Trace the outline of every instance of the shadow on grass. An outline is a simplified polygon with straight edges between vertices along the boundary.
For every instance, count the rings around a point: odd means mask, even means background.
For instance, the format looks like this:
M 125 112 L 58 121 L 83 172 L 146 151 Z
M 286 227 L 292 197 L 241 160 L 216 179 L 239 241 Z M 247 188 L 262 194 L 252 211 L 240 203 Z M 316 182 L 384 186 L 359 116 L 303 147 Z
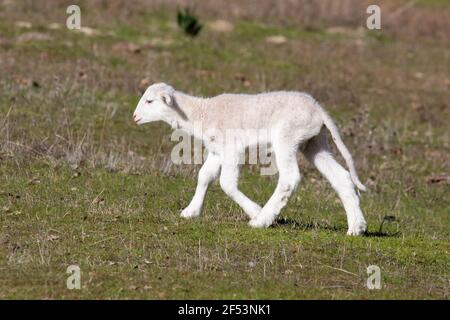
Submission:
M 365 237 L 398 237 L 401 235 L 400 231 L 395 232 L 391 233 L 377 231 L 375 232 L 369 231 L 364 234 Z
M 326 223 L 306 222 L 300 222 L 293 219 L 285 218 L 281 218 L 276 221 L 276 224 L 272 227 L 285 227 L 283 226 L 289 227 L 293 229 L 304 230 L 302 231 L 311 230 L 320 230 L 338 232 L 346 231 L 346 227 L 333 226 Z M 392 233 L 381 231 L 368 231 L 363 235 L 366 237 L 399 237 L 401 233 L 398 231 Z
M 326 223 L 316 222 L 300 222 L 293 219 L 287 218 L 281 218 L 276 221 L 276 223 L 273 227 L 289 227 L 293 229 L 306 230 L 318 230 L 337 231 L 341 231 L 345 229 L 343 227 L 333 226 Z

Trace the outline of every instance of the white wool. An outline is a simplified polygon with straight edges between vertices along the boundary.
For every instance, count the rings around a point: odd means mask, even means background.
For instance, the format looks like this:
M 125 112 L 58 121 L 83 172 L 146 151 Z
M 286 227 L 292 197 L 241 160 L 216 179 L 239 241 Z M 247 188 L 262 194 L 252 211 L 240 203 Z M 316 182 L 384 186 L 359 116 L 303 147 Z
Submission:
M 191 203 L 182 211 L 181 216 L 188 218 L 200 215 L 208 186 L 220 175 L 220 184 L 225 193 L 232 199 L 239 204 L 248 216 L 252 227 L 268 227 L 273 223 L 300 182 L 300 173 L 298 167 L 296 153 L 300 149 L 306 157 L 329 181 L 341 199 L 347 215 L 349 235 L 360 235 L 366 231 L 366 223 L 360 208 L 359 199 L 354 186 L 361 190 L 366 190 L 357 175 L 352 157 L 342 140 L 335 124 L 331 118 L 311 96 L 304 93 L 283 91 L 255 94 L 224 94 L 210 98 L 194 97 L 178 91 L 163 82 L 149 86 L 140 100 L 134 114 L 134 119 L 139 124 L 157 121 L 163 121 L 175 128 L 181 129 L 192 135 L 202 139 L 209 152 L 207 158 L 199 172 L 197 188 Z M 279 173 L 278 184 L 272 196 L 262 208 L 251 200 L 238 189 L 239 167 L 239 160 L 246 147 L 258 143 L 269 143 L 274 154 Z M 349 171 L 343 168 L 334 158 L 326 142 L 326 128 L 330 132 L 334 142 L 345 160 Z M 225 140 L 216 139 L 217 136 L 226 136 L 226 130 L 241 130 L 243 144 L 238 148 Z M 255 141 L 253 137 L 248 136 L 249 129 L 268 131 L 267 141 Z M 203 132 L 199 135 L 194 129 L 194 123 L 202 123 Z

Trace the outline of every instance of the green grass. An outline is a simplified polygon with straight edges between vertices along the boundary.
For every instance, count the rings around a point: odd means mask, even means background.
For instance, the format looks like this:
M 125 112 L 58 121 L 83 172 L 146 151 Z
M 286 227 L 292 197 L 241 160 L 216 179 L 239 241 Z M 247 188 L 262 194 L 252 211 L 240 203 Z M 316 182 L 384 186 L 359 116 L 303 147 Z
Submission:
M 114 19 L 97 25 L 102 35 L 91 37 L 65 30 L 47 30 L 39 12 L 17 17 L 1 14 L 0 33 L 12 41 L 25 32 L 34 31 L 51 34 L 53 41 L 17 43 L 0 52 L 4 70 L 0 75 L 0 292 L 0 298 L 166 298 L 371 299 L 448 299 L 450 282 L 449 184 L 427 184 L 427 176 L 448 172 L 449 148 L 447 130 L 450 70 L 447 61 L 448 44 L 425 38 L 410 40 L 384 33 L 365 32 L 360 36 L 328 33 L 326 28 L 285 27 L 260 20 L 233 21 L 235 29 L 227 33 L 217 33 L 206 26 L 195 40 L 185 37 L 175 24 L 175 12 L 162 9 L 154 12 L 142 10 L 130 13 L 133 19 Z M 362 195 L 362 207 L 369 224 L 368 236 L 347 237 L 344 211 L 331 187 L 300 157 L 300 168 L 304 179 L 275 226 L 262 230 L 252 229 L 240 208 L 226 196 L 216 184 L 208 191 L 203 216 L 185 221 L 178 214 L 189 202 L 195 189 L 197 166 L 170 166 L 169 156 L 173 144 L 168 126 L 157 124 L 140 127 L 133 125 L 131 115 L 139 98 L 137 84 L 142 77 L 167 82 L 184 91 L 199 95 L 214 95 L 225 91 L 250 92 L 285 89 L 310 92 L 327 108 L 340 126 L 345 141 L 355 158 L 359 173 L 371 191 Z M 240 187 L 246 194 L 261 205 L 268 200 L 276 184 L 276 177 L 261 177 L 257 166 L 243 169 Z M 66 268 L 73 264 L 80 265 L 82 290 L 68 290 Z M 366 286 L 368 265 L 381 267 L 382 290 L 369 290 Z M 114 44 L 129 41 L 142 46 L 140 54 L 113 50 Z M 14 28 L 14 20 L 31 20 L 34 26 L 30 31 Z M 282 34 L 288 41 L 280 45 L 268 44 L 265 38 Z M 167 44 L 143 45 L 157 38 L 171 41 Z M 22 78 L 38 81 L 39 87 L 22 84 Z M 248 87 L 236 78 L 236 73 L 251 81 Z M 394 221 L 382 223 L 385 216 L 395 216 Z M 200 21 L 211 20 L 214 16 L 200 15 Z
M 448 0 L 419 0 L 415 2 L 421 6 L 438 7 L 446 7 L 450 6 L 450 1 Z
M 408 298 L 441 298 L 447 295 L 449 262 L 448 255 L 450 248 L 443 225 L 448 225 L 448 215 L 438 210 L 432 213 L 437 216 L 426 223 L 432 234 L 422 234 L 423 223 L 418 222 L 427 212 L 408 211 L 417 203 L 404 203 L 394 212 L 399 217 L 398 227 L 387 224 L 382 235 L 376 235 L 379 224 L 378 199 L 370 198 L 364 202 L 372 236 L 353 238 L 345 236 L 345 221 L 343 211 L 331 196 L 322 197 L 310 186 L 302 188 L 284 215 L 287 222 L 262 231 L 249 228 L 243 215 L 224 195 L 217 186 L 213 187 L 206 202 L 205 215 L 195 220 L 185 221 L 178 216 L 179 209 L 188 202 L 194 183 L 187 178 L 115 173 L 100 170 L 81 170 L 79 176 L 66 167 L 20 166 L 20 174 L 14 166 L 2 166 L 1 197 L 5 206 L 1 215 L 2 233 L 10 239 L 2 248 L 2 272 L 8 276 L 2 278 L 2 297 L 96 298 L 100 297 L 117 298 L 324 298 L 403 298 L 408 291 Z M 82 269 L 82 291 L 70 291 L 65 288 L 65 268 L 74 263 Z M 371 291 L 365 287 L 366 267 L 373 264 L 382 268 L 383 290 Z M 270 194 L 273 183 L 261 184 L 262 190 L 248 194 L 261 201 Z M 244 179 L 248 183 L 265 180 L 249 172 Z

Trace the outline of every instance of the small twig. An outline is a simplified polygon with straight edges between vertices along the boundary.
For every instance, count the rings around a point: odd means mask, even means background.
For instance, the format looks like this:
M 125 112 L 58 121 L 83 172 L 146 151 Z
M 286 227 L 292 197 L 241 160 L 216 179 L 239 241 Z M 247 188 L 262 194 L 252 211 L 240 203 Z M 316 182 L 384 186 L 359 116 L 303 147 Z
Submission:
M 28 146 L 21 144 L 17 142 L 10 141 L 6 141 L 5 143 L 12 144 L 17 146 L 22 147 L 31 151 L 35 153 L 40 155 L 45 156 L 45 154 L 34 149 Z
M 113 237 L 106 238 L 95 242 L 90 244 L 89 246 L 93 246 L 100 243 L 110 240 L 117 238 L 119 237 L 117 236 L 111 236 Z
M 11 105 L 8 111 L 3 120 L 3 122 L 1 126 L 0 127 L 1 128 L 3 128 L 5 125 L 8 119 L 14 105 Z
M 93 200 L 92 199 L 91 205 L 97 204 L 96 203 L 101 195 L 102 195 L 105 190 L 104 188 Z
M 356 274 L 351 272 L 344 269 L 332 267 L 332 266 L 321 264 L 323 266 L 336 270 L 349 274 L 356 276 L 359 276 Z

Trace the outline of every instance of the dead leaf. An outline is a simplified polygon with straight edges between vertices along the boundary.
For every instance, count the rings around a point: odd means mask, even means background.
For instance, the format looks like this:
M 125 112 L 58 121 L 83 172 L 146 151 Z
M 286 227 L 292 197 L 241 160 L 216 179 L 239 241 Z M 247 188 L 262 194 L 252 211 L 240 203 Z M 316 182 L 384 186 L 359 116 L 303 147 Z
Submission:
M 81 173 L 79 171 L 75 171 L 72 176 L 74 178 L 81 176 Z
M 103 205 L 105 203 L 105 199 L 104 198 L 96 197 L 92 202 L 93 205 Z
M 90 283 L 97 277 L 97 273 L 94 271 L 92 271 L 88 273 L 89 279 L 88 278 L 88 283 Z
M 57 30 L 62 28 L 62 25 L 58 23 L 50 23 L 47 27 L 52 30 Z
M 424 76 L 425 75 L 421 72 L 416 72 L 414 75 L 414 77 L 418 79 L 422 79 Z
M 217 32 L 229 32 L 233 30 L 234 28 L 233 24 L 228 21 L 220 19 L 221 20 L 217 20 L 210 23 L 209 26 L 211 29 Z
M 117 43 L 111 48 L 115 51 L 121 52 L 140 53 L 142 49 L 141 48 L 139 45 L 129 42 L 121 42 Z
M 2 211 L 5 213 L 11 213 L 12 211 L 13 210 L 9 207 L 6 207 L 6 206 L 2 208 Z
M 391 153 L 395 155 L 402 155 L 403 153 L 403 149 L 399 147 L 394 147 L 391 149 Z
M 100 32 L 97 30 L 93 28 L 89 27 L 81 27 L 81 28 L 76 31 L 78 31 L 83 34 L 89 36 L 93 36 L 100 35 Z
M 284 36 L 280 35 L 276 35 L 274 36 L 270 36 L 265 39 L 265 40 L 267 43 L 276 44 L 283 44 L 287 42 L 287 38 Z
M 446 184 L 450 183 L 450 176 L 448 175 L 443 174 L 441 175 L 430 175 L 425 178 L 427 183 L 430 184 Z
M 35 177 L 31 179 L 28 181 L 28 184 L 33 185 L 37 185 L 41 183 L 42 182 L 38 179 L 40 178 Z
M 140 93 L 144 93 L 146 89 L 150 86 L 152 82 L 150 78 L 147 77 L 140 80 L 138 85 L 138 89 Z
M 0 245 L 3 245 L 8 243 L 9 241 L 8 237 L 7 236 L 4 236 L 0 237 Z
M 234 79 L 240 81 L 243 85 L 245 87 L 250 87 L 252 83 L 251 82 L 250 80 L 246 78 L 243 74 L 239 73 L 237 73 L 234 75 Z
M 59 236 L 52 234 L 51 234 L 47 236 L 46 239 L 48 241 L 55 241 L 59 239 Z
M 78 78 L 81 80 L 86 80 L 88 76 L 86 75 L 88 74 L 82 71 L 81 70 L 78 74 Z
M 28 29 L 32 28 L 32 23 L 27 21 L 18 21 L 14 24 L 18 27 L 21 28 Z
M 32 86 L 39 89 L 40 85 L 37 81 L 32 79 L 32 78 L 25 77 L 21 75 L 15 75 L 14 74 L 13 79 L 18 85 L 25 87 L 30 87 Z

